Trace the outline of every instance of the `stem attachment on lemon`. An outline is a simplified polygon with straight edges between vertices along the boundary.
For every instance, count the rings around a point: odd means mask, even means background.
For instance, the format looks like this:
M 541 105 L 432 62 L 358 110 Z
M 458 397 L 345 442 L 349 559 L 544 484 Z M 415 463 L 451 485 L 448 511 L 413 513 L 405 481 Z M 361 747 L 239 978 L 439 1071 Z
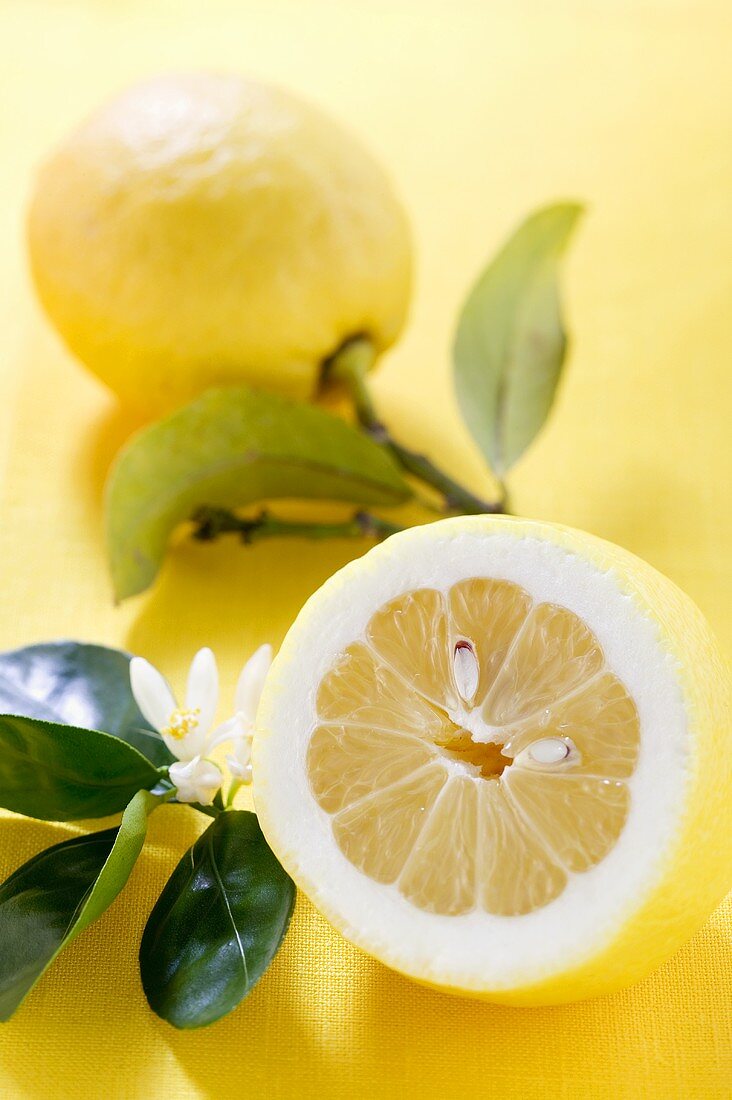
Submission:
M 496 514 L 506 511 L 506 494 L 502 484 L 500 498 L 495 501 L 484 501 L 443 472 L 427 457 L 411 450 L 396 441 L 378 416 L 368 388 L 367 374 L 375 359 L 376 351 L 371 341 L 364 337 L 357 337 L 346 342 L 325 366 L 327 374 L 345 385 L 354 404 L 359 423 L 370 436 L 387 448 L 405 471 L 437 491 L 444 499 L 445 511 L 467 514 Z

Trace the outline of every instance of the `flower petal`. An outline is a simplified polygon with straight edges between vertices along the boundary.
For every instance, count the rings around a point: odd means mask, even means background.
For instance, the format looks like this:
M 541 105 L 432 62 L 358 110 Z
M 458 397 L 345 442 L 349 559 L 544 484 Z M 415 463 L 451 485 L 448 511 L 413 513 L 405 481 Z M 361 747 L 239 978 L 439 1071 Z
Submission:
M 169 770 L 170 778 L 176 787 L 176 797 L 179 802 L 197 802 L 203 805 L 210 805 L 222 784 L 223 776 L 221 770 L 212 761 L 196 757 L 185 763 L 173 763 Z
M 170 765 L 169 772 L 169 776 L 174 785 L 183 784 L 189 781 L 193 776 L 200 761 L 200 756 L 197 756 L 185 762 L 176 762 Z
M 170 715 L 177 705 L 169 684 L 158 670 L 145 659 L 138 657 L 133 657 L 130 663 L 130 680 L 132 693 L 139 708 L 146 720 L 159 732 L 166 726 Z
M 252 769 L 251 762 L 243 766 L 233 755 L 227 755 L 226 758 L 227 767 L 231 775 L 242 783 L 247 784 L 251 782 L 252 778 Z
M 207 738 L 206 733 L 197 722 L 193 729 L 183 736 L 175 737 L 168 732 L 169 726 L 160 731 L 164 742 L 170 751 L 179 761 L 188 762 L 201 755 L 207 749 Z
M 240 675 L 235 694 L 235 710 L 242 714 L 248 722 L 253 724 L 255 719 L 258 705 L 264 683 L 272 661 L 273 650 L 271 645 L 265 644 L 258 648 L 245 664 Z
M 198 651 L 192 661 L 188 677 L 186 697 L 186 710 L 200 710 L 198 730 L 206 736 L 213 722 L 218 704 L 219 687 L 218 682 L 218 672 L 215 657 L 210 648 L 206 647 Z
M 226 755 L 226 764 L 232 776 L 243 782 L 250 782 L 252 774 L 251 757 L 252 742 L 251 737 L 240 737 L 233 743 L 233 753 Z
M 246 735 L 247 731 L 247 727 L 239 714 L 236 715 L 219 725 L 211 734 L 208 744 L 208 751 L 227 741 L 236 740 Z

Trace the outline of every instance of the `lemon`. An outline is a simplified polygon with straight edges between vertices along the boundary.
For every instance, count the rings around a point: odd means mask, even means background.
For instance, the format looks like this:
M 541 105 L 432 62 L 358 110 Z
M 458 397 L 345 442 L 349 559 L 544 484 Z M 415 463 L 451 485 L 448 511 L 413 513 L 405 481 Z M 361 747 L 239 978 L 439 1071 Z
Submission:
M 629 553 L 589 535 L 545 523 L 484 516 L 446 520 L 396 535 L 335 575 L 309 600 L 288 634 L 267 681 L 258 717 L 253 759 L 255 804 L 268 842 L 299 886 L 349 940 L 415 980 L 513 1005 L 550 1004 L 585 998 L 624 987 L 648 973 L 686 940 L 723 896 L 732 881 L 732 746 L 729 735 L 729 680 L 709 629 L 697 608 L 672 583 Z
M 192 398 L 209 386 L 243 381 L 295 397 L 308 398 L 318 386 L 322 363 L 353 335 L 366 334 L 379 351 L 393 343 L 403 326 L 410 290 L 411 244 L 405 215 L 380 167 L 349 134 L 319 111 L 280 90 L 234 76 L 198 75 L 160 77 L 133 87 L 103 107 L 65 141 L 40 171 L 29 215 L 28 232 L 32 271 L 42 304 L 69 348 L 126 402 L 154 409 L 171 407 Z

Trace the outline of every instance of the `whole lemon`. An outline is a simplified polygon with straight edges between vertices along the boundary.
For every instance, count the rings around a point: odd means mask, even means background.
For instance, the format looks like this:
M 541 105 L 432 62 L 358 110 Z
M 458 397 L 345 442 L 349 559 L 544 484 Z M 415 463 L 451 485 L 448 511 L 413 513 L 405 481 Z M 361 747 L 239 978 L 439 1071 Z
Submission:
M 210 386 L 244 381 L 296 397 L 310 397 L 317 389 L 323 362 L 353 335 L 366 334 L 379 352 L 395 341 L 404 323 L 410 292 L 411 242 L 406 216 L 381 168 L 356 140 L 324 114 L 281 90 L 233 75 L 192 74 L 160 77 L 136 85 L 99 109 L 65 141 L 40 171 L 27 222 L 32 271 L 40 299 L 67 346 L 126 402 L 153 410 L 179 405 Z

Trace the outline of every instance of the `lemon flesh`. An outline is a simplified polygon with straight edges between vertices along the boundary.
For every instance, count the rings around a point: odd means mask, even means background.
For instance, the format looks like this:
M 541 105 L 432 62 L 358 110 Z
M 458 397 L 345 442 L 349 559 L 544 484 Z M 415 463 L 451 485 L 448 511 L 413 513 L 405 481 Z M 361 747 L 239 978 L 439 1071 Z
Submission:
M 127 403 L 157 411 L 180 404 L 213 385 L 246 382 L 299 398 L 310 397 L 318 385 L 322 363 L 352 336 L 365 334 L 380 352 L 394 342 L 403 326 L 410 293 L 411 245 L 406 216 L 383 172 L 361 145 L 327 116 L 283 91 L 235 76 L 197 75 L 160 77 L 134 86 L 103 107 L 68 137 L 40 171 L 29 213 L 28 230 L 32 272 L 41 301 L 68 347 Z
M 672 584 L 630 554 L 584 534 L 549 525 L 494 517 L 473 517 L 434 524 L 394 537 L 336 575 L 308 603 L 289 633 L 265 687 L 254 750 L 255 800 L 265 836 L 299 885 L 350 940 L 417 980 L 513 1004 L 552 1003 L 595 995 L 630 984 L 664 959 L 691 934 L 730 885 L 730 827 L 732 823 L 728 677 L 701 613 Z
M 333 834 L 343 854 L 374 881 L 393 884 L 414 905 L 435 913 L 462 914 L 481 907 L 489 912 L 509 915 L 529 912 L 555 898 L 567 885 L 569 872 L 584 872 L 602 859 L 616 842 L 627 817 L 629 791 L 625 781 L 634 770 L 640 740 L 637 710 L 621 682 L 606 667 L 601 646 L 577 616 L 555 605 L 532 603 L 523 588 L 505 581 L 469 578 L 444 593 L 429 588 L 410 592 L 380 608 L 366 627 L 367 642 L 354 644 L 321 681 L 317 700 L 319 723 L 308 746 L 308 773 L 314 797 L 332 819 Z M 475 663 L 475 680 L 456 686 L 456 657 L 463 653 Z M 460 723 L 463 709 L 471 720 L 473 735 Z M 483 720 L 487 742 L 474 739 Z

